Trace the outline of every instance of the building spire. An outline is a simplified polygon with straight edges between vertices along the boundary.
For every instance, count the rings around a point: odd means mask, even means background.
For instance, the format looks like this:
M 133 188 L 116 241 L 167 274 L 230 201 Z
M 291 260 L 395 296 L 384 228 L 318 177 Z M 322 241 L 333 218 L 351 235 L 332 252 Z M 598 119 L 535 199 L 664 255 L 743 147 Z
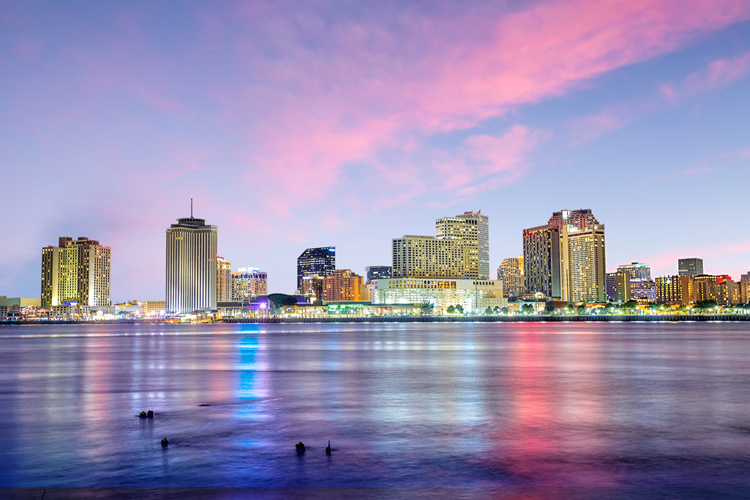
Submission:
M 191 218 L 193 218 L 193 197 L 191 197 Z

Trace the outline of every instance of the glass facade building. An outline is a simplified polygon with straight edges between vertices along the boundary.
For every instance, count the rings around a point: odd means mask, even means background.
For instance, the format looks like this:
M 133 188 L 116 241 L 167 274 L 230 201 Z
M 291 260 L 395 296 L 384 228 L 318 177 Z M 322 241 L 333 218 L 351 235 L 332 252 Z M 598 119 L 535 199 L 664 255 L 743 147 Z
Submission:
M 297 290 L 302 291 L 304 287 L 302 281 L 305 276 L 317 275 L 321 277 L 325 277 L 331 274 L 336 269 L 335 260 L 335 247 L 319 247 L 317 248 L 308 248 L 297 258 Z

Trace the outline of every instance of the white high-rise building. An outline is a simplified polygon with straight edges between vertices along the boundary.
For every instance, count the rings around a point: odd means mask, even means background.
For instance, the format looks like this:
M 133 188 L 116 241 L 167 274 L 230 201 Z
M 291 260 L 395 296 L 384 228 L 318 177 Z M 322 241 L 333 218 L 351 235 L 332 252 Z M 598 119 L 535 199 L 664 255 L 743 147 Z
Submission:
M 207 225 L 204 219 L 193 218 L 191 201 L 191 217 L 181 219 L 166 230 L 166 310 L 170 313 L 188 313 L 199 310 L 217 308 L 217 226 Z
M 392 239 L 392 265 L 394 278 L 424 277 L 443 278 L 462 278 L 466 277 L 464 251 L 464 242 L 458 239 L 443 239 L 427 236 L 420 236 L 406 235 L 401 238 Z

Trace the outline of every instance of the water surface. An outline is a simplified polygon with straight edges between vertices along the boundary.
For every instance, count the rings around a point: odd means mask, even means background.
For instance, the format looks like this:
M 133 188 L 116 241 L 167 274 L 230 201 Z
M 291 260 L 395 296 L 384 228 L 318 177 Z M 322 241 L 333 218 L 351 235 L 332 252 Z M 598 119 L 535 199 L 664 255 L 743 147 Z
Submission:
M 276 487 L 283 486 L 456 487 L 541 488 L 686 488 L 727 488 L 740 495 L 750 486 L 750 325 L 739 323 L 539 323 L 231 325 L 181 326 L 94 325 L 0 327 L 0 487 L 173 487 Z M 302 440 L 309 449 L 299 457 L 293 446 Z M 155 419 L 138 419 L 139 411 L 153 409 Z M 329 457 L 323 451 L 329 439 L 335 451 Z M 160 438 L 167 437 L 171 445 L 162 449 Z

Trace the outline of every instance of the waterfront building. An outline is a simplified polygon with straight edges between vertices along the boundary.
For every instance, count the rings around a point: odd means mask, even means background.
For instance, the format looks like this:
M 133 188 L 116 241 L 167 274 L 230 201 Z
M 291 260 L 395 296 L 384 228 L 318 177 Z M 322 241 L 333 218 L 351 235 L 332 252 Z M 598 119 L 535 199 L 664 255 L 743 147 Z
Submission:
M 267 273 L 260 271 L 258 268 L 250 267 L 239 268 L 236 272 L 231 272 L 231 300 L 236 301 L 242 301 L 243 298 L 256 296 L 267 295 Z
M 320 247 L 316 248 L 308 248 L 297 258 L 297 286 L 301 293 L 303 289 L 303 285 L 302 281 L 305 276 L 316 275 L 323 277 L 330 275 L 335 269 L 335 247 Z
M 350 270 L 336 270 L 328 276 L 324 278 L 323 285 L 323 300 L 329 302 L 354 301 L 362 301 L 362 293 L 363 281 L 362 277 L 354 273 Z
M 436 220 L 436 237 L 440 239 L 458 239 L 464 243 L 464 272 L 466 278 L 484 280 L 489 279 L 490 268 L 489 259 L 489 229 L 488 216 L 481 214 L 481 211 L 477 212 L 473 211 L 451 217 L 444 217 Z
M 87 306 L 108 306 L 110 302 L 110 283 L 111 249 L 83 236 L 75 240 L 69 237 L 60 237 L 57 247 L 49 246 L 42 249 L 41 298 L 41 306 L 48 307 L 62 305 L 66 303 Z
M 652 302 L 656 302 L 656 285 L 654 281 L 638 281 L 630 280 L 630 294 L 631 298 L 636 300 L 641 304 L 646 304 Z
M 704 274 L 703 269 L 703 260 L 699 258 L 686 258 L 682 259 L 678 259 L 678 276 L 695 276 Z
M 366 280 L 368 283 L 378 279 L 387 278 L 392 278 L 392 266 L 367 266 L 366 269 Z
M 466 274 L 464 252 L 464 241 L 457 239 L 441 239 L 429 236 L 420 236 L 406 235 L 401 238 L 392 239 L 392 277 L 397 278 L 417 277 L 444 278 L 464 278 Z
M 495 307 L 501 308 L 507 306 L 507 299 L 503 298 L 502 283 L 498 280 L 445 279 L 425 278 L 394 278 L 379 280 L 371 286 L 372 304 L 429 304 L 433 306 L 433 314 L 442 314 L 451 306 L 459 306 L 467 313 L 483 313 L 489 306 L 493 311 Z
M 630 263 L 632 264 L 618 266 L 618 271 L 625 272 L 629 272 L 631 282 L 651 281 L 651 272 L 650 268 L 647 264 L 643 263 L 635 262 Z
M 191 218 L 182 218 L 166 230 L 166 308 L 168 313 L 189 313 L 200 310 L 217 308 L 217 226 L 207 225 L 205 219 L 193 218 L 191 201 Z
M 750 271 L 746 274 L 741 275 L 740 287 L 741 289 L 741 302 L 744 304 L 750 304 Z
M 7 307 L 12 307 L 23 308 L 31 306 L 41 307 L 41 298 L 30 298 L 14 297 L 0 296 L 0 306 Z
M 523 255 L 516 258 L 505 258 L 497 270 L 498 279 L 502 284 L 504 297 L 513 296 L 518 296 L 524 293 L 524 280 Z
M 718 305 L 737 305 L 742 303 L 741 288 L 738 283 L 730 279 L 722 279 L 717 281 L 717 301 Z
M 546 297 L 559 299 L 561 295 L 560 286 L 560 233 L 557 227 L 545 225 L 523 230 L 524 281 L 524 286 L 526 294 L 541 293 Z
M 147 314 L 163 314 L 166 310 L 166 300 L 156 300 L 154 301 L 146 301 L 142 303 L 143 307 L 143 312 Z
M 606 278 L 605 243 L 605 233 L 604 225 L 593 223 L 582 228 L 572 224 L 560 226 L 560 285 L 561 299 L 568 302 L 607 302 Z
M 631 296 L 631 278 L 629 272 L 625 271 L 618 271 L 613 273 L 607 273 L 606 278 L 607 297 L 609 301 L 616 302 L 620 302 L 624 303 L 630 300 Z
M 225 259 L 221 256 L 217 256 L 217 302 L 222 302 L 232 300 L 232 265 L 231 261 Z
M 695 281 L 694 277 L 684 276 L 666 276 L 656 278 L 656 302 L 662 304 L 673 304 L 686 305 L 696 301 Z

